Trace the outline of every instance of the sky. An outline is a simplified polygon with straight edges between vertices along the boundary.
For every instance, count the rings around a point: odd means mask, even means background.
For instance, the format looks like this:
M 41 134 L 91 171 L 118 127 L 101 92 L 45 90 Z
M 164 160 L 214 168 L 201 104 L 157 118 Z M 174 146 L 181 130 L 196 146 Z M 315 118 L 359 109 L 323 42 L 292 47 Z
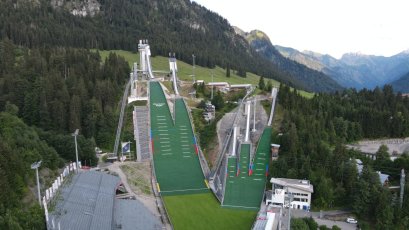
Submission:
M 236 26 L 247 32 L 256 29 L 263 31 L 268 35 L 273 45 L 279 45 L 294 48 L 301 51 L 308 50 L 330 55 L 339 59 L 345 53 L 359 53 L 386 56 L 391 56 L 409 49 L 409 1 L 405 0 L 193 0 L 227 19 L 231 25 Z

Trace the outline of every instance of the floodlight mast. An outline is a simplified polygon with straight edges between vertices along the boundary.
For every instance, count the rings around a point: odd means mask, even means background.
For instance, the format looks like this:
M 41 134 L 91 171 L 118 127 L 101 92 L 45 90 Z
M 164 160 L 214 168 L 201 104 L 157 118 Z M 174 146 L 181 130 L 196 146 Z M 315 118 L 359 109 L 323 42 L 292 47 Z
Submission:
M 193 81 L 193 85 L 195 82 L 195 57 L 197 57 L 193 54 L 192 53 L 193 63 L 192 69 L 193 71 L 193 75 L 192 73 Z
M 79 133 L 79 129 L 76 129 L 74 133 L 71 135 L 74 136 L 75 143 L 76 159 L 76 170 L 77 174 L 79 172 L 79 168 L 78 165 L 79 167 L 78 156 L 78 152 L 77 141 L 77 137 Z
M 36 177 L 37 187 L 37 191 L 38 199 L 40 207 L 41 207 L 41 198 L 40 189 L 39 176 L 38 169 L 41 165 L 42 161 L 41 160 L 37 162 L 36 162 L 31 165 L 31 169 L 35 169 L 36 171 Z
M 214 94 L 213 92 L 214 88 L 213 90 L 214 86 L 214 81 L 213 76 L 214 78 L 213 71 L 211 71 L 212 84 L 211 93 L 211 100 L 213 100 L 213 94 Z

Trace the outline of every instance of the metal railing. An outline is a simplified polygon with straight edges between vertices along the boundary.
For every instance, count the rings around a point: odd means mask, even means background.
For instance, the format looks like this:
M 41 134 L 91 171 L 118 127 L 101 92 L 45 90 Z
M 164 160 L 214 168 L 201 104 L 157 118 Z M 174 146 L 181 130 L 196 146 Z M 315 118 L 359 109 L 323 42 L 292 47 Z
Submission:
M 273 119 L 275 107 L 277 95 L 278 94 L 278 90 L 277 88 L 273 88 L 272 90 L 272 94 L 273 100 L 269 118 L 268 123 L 268 124 L 266 125 L 271 126 Z
M 212 174 L 211 177 L 214 177 L 214 174 L 217 172 L 222 160 L 222 158 L 225 154 L 230 141 L 231 136 L 232 136 L 234 125 L 236 124 L 241 108 L 243 105 L 245 100 L 252 92 L 253 91 L 249 91 L 243 98 L 241 103 L 240 104 L 236 114 L 235 115 L 232 125 L 232 127 L 229 132 L 223 145 L 223 148 L 221 153 L 217 161 L 215 170 L 212 172 L 210 173 Z
M 125 87 L 124 93 L 122 99 L 121 109 L 119 118 L 118 125 L 117 129 L 115 142 L 113 152 L 115 156 L 118 156 L 118 149 L 120 138 L 122 128 L 123 124 L 124 117 L 127 100 L 129 92 L 130 84 L 131 86 L 132 79 L 130 79 L 127 83 Z

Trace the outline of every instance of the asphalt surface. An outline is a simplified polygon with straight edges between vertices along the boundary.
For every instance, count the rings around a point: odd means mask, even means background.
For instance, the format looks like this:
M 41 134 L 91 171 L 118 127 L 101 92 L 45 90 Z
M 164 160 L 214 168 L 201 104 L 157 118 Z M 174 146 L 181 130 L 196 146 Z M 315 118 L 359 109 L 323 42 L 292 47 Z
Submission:
M 344 230 L 356 230 L 357 228 L 357 224 L 351 224 L 346 222 L 345 220 L 341 221 L 334 221 L 326 218 L 325 216 L 341 215 L 345 215 L 346 216 L 351 213 L 348 211 L 337 210 L 333 211 L 323 211 L 322 214 L 323 218 L 320 218 L 320 212 L 309 212 L 301 210 L 291 210 L 291 216 L 297 218 L 311 217 L 320 225 L 325 225 L 331 229 L 333 225 L 337 225 L 339 227 Z M 284 213 L 285 217 L 288 217 L 287 213 L 287 209 L 285 209 Z M 287 226 L 287 221 L 283 221 L 285 226 Z M 286 218 L 283 219 L 286 220 Z

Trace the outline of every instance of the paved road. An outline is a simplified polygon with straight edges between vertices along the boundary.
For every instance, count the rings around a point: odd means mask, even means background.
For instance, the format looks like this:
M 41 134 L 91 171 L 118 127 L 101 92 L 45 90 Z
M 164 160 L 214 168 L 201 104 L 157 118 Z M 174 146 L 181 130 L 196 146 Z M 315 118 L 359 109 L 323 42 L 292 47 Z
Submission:
M 357 229 L 357 225 L 355 224 L 351 224 L 344 221 L 335 221 L 324 219 L 314 218 L 315 221 L 320 225 L 325 225 L 330 228 L 332 228 L 333 225 L 337 225 L 339 227 L 343 230 L 355 230 Z
M 320 214 L 319 212 L 308 212 L 300 210 L 291 210 L 291 216 L 294 217 L 298 218 L 311 217 L 320 225 L 325 225 L 331 229 L 333 225 L 337 225 L 339 227 L 344 230 L 355 230 L 357 229 L 357 225 L 348 223 L 345 221 L 336 221 L 330 220 L 325 218 L 325 216 L 330 215 L 347 215 L 352 212 L 339 210 L 331 211 L 324 211 L 323 214 L 324 218 L 319 218 Z M 287 225 L 287 220 L 288 219 L 284 218 L 284 222 L 285 228 Z M 284 213 L 285 217 L 288 217 L 287 213 L 287 209 L 286 208 Z

